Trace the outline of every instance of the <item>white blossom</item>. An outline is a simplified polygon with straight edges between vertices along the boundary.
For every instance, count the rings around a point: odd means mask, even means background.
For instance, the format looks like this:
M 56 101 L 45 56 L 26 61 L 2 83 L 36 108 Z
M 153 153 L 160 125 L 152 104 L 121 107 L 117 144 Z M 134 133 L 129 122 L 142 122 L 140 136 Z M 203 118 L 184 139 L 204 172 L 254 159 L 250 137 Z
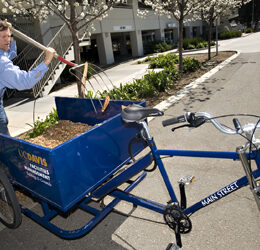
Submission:
M 58 5 L 58 10 L 61 11 L 63 10 L 63 6 L 62 5 Z

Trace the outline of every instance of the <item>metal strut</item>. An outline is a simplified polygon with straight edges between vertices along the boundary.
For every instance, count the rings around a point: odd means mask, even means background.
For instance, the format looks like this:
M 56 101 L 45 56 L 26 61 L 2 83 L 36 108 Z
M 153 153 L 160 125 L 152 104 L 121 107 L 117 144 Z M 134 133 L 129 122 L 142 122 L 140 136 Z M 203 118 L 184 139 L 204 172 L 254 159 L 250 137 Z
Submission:
M 249 164 L 245 151 L 244 147 L 237 147 L 236 151 L 239 156 L 240 159 L 246 175 L 249 185 L 254 197 L 259 210 L 260 212 L 260 187 L 256 181 L 252 173 L 252 170 Z

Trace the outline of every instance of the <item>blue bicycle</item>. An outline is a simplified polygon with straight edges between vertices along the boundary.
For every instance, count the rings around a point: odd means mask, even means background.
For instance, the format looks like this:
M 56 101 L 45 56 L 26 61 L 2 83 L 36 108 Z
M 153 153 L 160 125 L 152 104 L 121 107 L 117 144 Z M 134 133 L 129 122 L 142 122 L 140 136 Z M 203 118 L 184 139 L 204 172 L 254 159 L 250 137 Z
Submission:
M 241 125 L 236 116 L 233 120 L 235 128 L 230 128 L 219 123 L 216 118 L 206 113 L 186 113 L 182 116 L 163 121 L 163 127 L 179 123 L 184 123 L 174 129 L 185 127 L 196 128 L 210 122 L 223 133 L 230 134 L 239 134 L 246 139 L 245 145 L 236 148 L 236 152 L 225 152 L 158 149 L 148 127 L 147 117 L 162 116 L 163 112 L 157 109 L 145 108 L 143 101 L 139 103 L 115 101 L 110 103 L 106 114 L 102 113 L 98 100 L 91 100 L 75 98 L 57 98 L 56 103 L 62 119 L 74 121 L 79 118 L 91 118 L 97 123 L 104 122 L 100 125 L 67 142 L 52 149 L 48 149 L 4 135 L 0 135 L 2 139 L 0 173 L 0 221 L 10 228 L 17 228 L 21 222 L 21 212 L 54 234 L 65 239 L 74 239 L 82 237 L 88 233 L 110 213 L 121 200 L 149 209 L 163 215 L 165 222 L 175 233 L 177 244 L 169 243 L 168 249 L 177 249 L 182 247 L 181 234 L 189 233 L 192 228 L 191 215 L 200 209 L 205 207 L 236 191 L 242 187 L 249 185 L 260 211 L 260 156 L 259 152 L 260 140 L 255 137 L 255 132 L 260 126 L 260 116 L 254 116 L 259 121 L 254 124 Z M 193 175 L 179 180 L 180 200 L 177 197 L 163 162 L 163 158 L 174 156 L 212 158 L 223 159 L 240 160 L 246 174 L 187 208 L 185 185 L 193 181 Z M 163 204 L 130 193 L 145 177 L 149 172 L 158 168 L 169 194 L 169 203 Z M 56 224 L 53 218 L 57 216 L 67 218 L 77 209 L 93 215 L 84 224 L 75 229 L 69 230 Z M 38 202 L 42 209 L 39 213 L 18 203 L 13 188 L 24 193 Z M 106 205 L 104 201 L 106 195 L 115 198 Z M 92 111 L 92 106 L 95 102 L 100 109 L 97 113 Z M 145 154 L 136 161 L 135 156 Z M 91 110 L 87 115 L 85 110 Z M 96 114 L 101 114 L 98 120 Z M 255 160 L 256 166 L 251 165 Z M 78 112 L 71 112 L 72 108 Z M 122 105 L 126 107 L 121 111 Z M 150 167 L 153 162 L 154 166 Z
M 245 145 L 237 147 L 236 152 L 195 151 L 181 150 L 168 150 L 158 149 L 152 136 L 149 130 L 146 118 L 153 116 L 162 116 L 164 113 L 156 109 L 145 108 L 134 104 L 127 107 L 121 112 L 122 118 L 125 123 L 138 123 L 142 126 L 140 136 L 147 144 L 151 150 L 151 156 L 153 160 L 158 167 L 169 194 L 170 200 L 167 205 L 157 204 L 152 201 L 133 196 L 130 196 L 123 193 L 115 195 L 122 199 L 155 211 L 163 214 L 166 224 L 175 231 L 177 245 L 171 243 L 166 249 L 182 248 L 181 234 L 185 234 L 190 232 L 192 228 L 190 217 L 193 213 L 213 203 L 245 186 L 249 185 L 260 212 L 260 185 L 258 177 L 260 176 L 260 157 L 259 150 L 260 140 L 254 137 L 256 129 L 260 127 L 260 116 L 255 116 L 259 121 L 255 124 L 247 124 L 242 127 L 237 117 L 233 119 L 234 129 L 221 125 L 216 119 L 207 113 L 190 113 L 188 112 L 181 116 L 162 121 L 163 126 L 167 126 L 179 123 L 185 123 L 182 125 L 172 129 L 173 131 L 178 128 L 187 127 L 196 128 L 207 122 L 211 122 L 214 126 L 222 132 L 228 134 L 238 134 L 242 136 L 246 139 Z M 185 185 L 193 181 L 194 177 L 190 176 L 183 178 L 179 181 L 180 195 L 180 202 L 177 198 L 174 190 L 171 184 L 162 160 L 166 156 L 172 157 L 175 156 L 195 157 L 214 158 L 219 158 L 236 160 L 240 160 L 245 172 L 245 175 L 213 193 L 191 206 L 187 208 L 185 189 Z M 252 159 L 256 162 L 257 169 L 252 171 L 251 163 Z

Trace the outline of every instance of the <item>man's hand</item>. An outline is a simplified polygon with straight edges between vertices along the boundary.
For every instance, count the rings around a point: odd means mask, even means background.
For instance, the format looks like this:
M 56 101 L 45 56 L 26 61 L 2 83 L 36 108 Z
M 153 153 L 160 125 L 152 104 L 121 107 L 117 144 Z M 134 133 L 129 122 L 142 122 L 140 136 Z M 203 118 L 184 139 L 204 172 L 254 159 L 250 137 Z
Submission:
M 12 24 L 11 23 L 6 20 L 8 19 L 5 19 L 4 22 L 10 29 L 12 26 Z
M 45 50 L 45 56 L 44 63 L 48 66 L 51 62 L 56 53 L 56 52 L 53 48 L 49 47 Z
M 6 19 L 2 22 L 9 27 L 11 37 L 10 40 L 13 41 L 14 41 L 12 33 L 12 24 L 11 23 L 6 20 L 8 19 Z

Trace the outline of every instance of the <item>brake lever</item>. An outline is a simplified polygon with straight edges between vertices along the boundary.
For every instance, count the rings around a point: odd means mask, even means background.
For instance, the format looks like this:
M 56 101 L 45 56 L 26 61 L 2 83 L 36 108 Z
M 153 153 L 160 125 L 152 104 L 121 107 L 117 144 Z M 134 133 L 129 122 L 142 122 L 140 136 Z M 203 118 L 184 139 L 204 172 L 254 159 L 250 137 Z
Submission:
M 183 124 L 185 125 L 178 126 L 171 129 L 172 133 L 173 132 L 177 129 L 185 127 L 190 127 L 190 124 Z
M 198 119 L 191 120 L 190 123 L 175 127 L 171 129 L 173 133 L 176 129 L 177 129 L 185 127 L 196 128 L 205 123 L 206 119 L 205 121 L 205 118 L 196 118 Z
M 192 121 L 190 125 L 190 127 L 192 127 L 196 128 L 200 126 L 206 122 L 204 121 L 206 121 L 204 117 L 200 117 L 202 118 L 198 118 Z

